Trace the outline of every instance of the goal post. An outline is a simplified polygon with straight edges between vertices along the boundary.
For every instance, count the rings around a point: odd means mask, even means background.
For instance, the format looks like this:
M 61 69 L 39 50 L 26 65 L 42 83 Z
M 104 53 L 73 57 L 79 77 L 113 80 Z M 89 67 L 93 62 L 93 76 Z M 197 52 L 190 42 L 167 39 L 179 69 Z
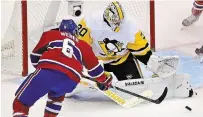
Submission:
M 155 1 L 154 0 L 150 0 L 150 48 L 153 50 L 151 51 L 155 51 Z
M 22 30 L 23 28 L 22 33 L 22 68 L 23 66 L 22 71 L 22 76 L 26 76 L 28 73 L 28 33 L 27 18 L 27 2 L 28 1 L 25 0 L 21 1 L 22 7 Z
M 94 11 L 100 10 L 104 10 L 111 1 L 90 1 L 84 0 L 83 9 L 83 13 L 81 17 L 75 17 L 68 15 L 68 0 L 56 1 L 33 1 L 23 0 L 21 1 L 15 1 L 14 5 L 14 9 L 11 17 L 10 22 L 3 39 L 1 45 L 2 59 L 1 63 L 2 67 L 2 71 L 11 74 L 16 74 L 24 76 L 28 74 L 29 68 L 28 70 L 29 61 L 28 56 L 31 52 L 36 43 L 33 43 L 33 37 L 37 42 L 40 36 L 40 35 L 46 27 L 54 24 L 55 23 L 60 21 L 65 18 L 72 18 L 75 20 L 80 20 L 84 15 Z M 127 1 L 119 1 L 123 7 L 126 15 L 132 17 L 132 19 L 144 33 L 148 39 L 152 50 L 155 51 L 155 11 L 154 0 L 137 0 L 131 1 L 125 0 Z M 35 36 L 38 34 L 39 36 Z

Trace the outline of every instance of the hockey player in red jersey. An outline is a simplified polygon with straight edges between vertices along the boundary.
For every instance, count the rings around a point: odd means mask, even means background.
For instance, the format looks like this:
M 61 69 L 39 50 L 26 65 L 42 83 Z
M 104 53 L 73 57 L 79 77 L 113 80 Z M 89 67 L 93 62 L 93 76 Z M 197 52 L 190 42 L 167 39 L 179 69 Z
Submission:
M 99 63 L 93 52 L 91 47 L 83 41 L 77 39 L 74 35 L 77 34 L 77 26 L 73 20 L 63 20 L 60 25 L 58 29 L 44 32 L 39 42 L 34 49 L 30 55 L 32 63 L 36 69 L 35 71 L 28 76 L 18 89 L 15 94 L 15 98 L 13 104 L 13 117 L 28 117 L 29 113 L 29 108 L 38 100 L 43 96 L 48 93 L 48 99 L 46 104 L 44 117 L 56 117 L 61 109 L 65 94 L 72 92 L 80 81 L 80 79 L 82 76 L 83 64 L 88 71 L 89 75 L 97 81 L 98 87 L 102 90 L 107 90 L 111 84 L 112 78 L 111 76 L 105 76 L 104 71 L 102 67 Z
M 192 15 L 191 15 L 185 19 L 183 20 L 182 25 L 185 26 L 189 26 L 193 24 L 194 22 L 198 21 L 199 18 L 202 13 L 203 9 L 203 0 L 195 0 L 193 4 L 192 13 Z

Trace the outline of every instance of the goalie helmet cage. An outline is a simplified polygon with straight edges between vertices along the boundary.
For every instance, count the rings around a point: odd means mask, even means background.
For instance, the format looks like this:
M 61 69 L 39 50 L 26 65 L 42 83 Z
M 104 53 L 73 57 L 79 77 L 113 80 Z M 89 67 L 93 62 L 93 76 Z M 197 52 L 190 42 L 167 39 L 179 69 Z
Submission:
M 24 0 L 20 1 L 15 1 L 13 11 L 8 28 L 7 29 L 1 44 L 2 62 L 2 71 L 11 74 L 16 74 L 24 76 L 28 75 L 28 52 L 30 55 L 30 45 L 34 47 L 34 45 L 36 42 L 33 44 L 34 41 L 30 41 L 31 35 L 35 34 L 37 33 L 32 33 L 38 29 L 42 30 L 46 27 L 52 25 L 57 22 L 64 18 L 73 18 L 72 16 L 68 16 L 68 1 L 29 1 Z M 120 1 L 120 2 L 124 9 L 124 12 L 133 19 L 149 39 L 151 49 L 155 52 L 155 13 L 154 0 L 150 0 L 146 1 Z M 90 12 L 95 9 L 98 10 L 104 9 L 108 5 L 109 1 L 84 1 L 83 10 L 84 14 Z M 28 43 L 32 42 L 32 44 Z

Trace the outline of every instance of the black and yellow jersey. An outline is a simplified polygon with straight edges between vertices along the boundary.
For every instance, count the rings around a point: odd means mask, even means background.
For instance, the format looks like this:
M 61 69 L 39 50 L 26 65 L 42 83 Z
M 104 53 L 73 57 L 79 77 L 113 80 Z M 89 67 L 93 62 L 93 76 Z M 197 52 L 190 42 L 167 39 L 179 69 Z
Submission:
M 120 28 L 119 32 L 115 32 L 111 30 L 111 29 L 103 19 L 103 15 L 102 12 L 95 12 L 91 14 L 84 17 L 80 22 L 78 26 L 79 30 L 79 36 L 78 38 L 85 41 L 92 46 L 94 52 L 97 57 L 105 63 L 111 63 L 112 65 L 116 65 L 121 63 L 125 61 L 129 55 L 131 53 L 136 56 L 143 56 L 147 55 L 147 53 L 151 52 L 148 42 L 145 36 L 144 35 L 136 26 L 132 21 L 125 19 L 124 20 L 121 25 Z

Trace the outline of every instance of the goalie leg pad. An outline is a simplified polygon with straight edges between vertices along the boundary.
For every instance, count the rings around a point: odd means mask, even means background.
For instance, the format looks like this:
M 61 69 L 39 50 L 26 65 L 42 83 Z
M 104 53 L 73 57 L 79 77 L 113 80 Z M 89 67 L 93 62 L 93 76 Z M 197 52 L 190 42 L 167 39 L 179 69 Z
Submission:
M 158 96 L 159 96 L 162 91 L 163 90 L 159 90 L 165 88 L 163 87 L 168 87 L 168 93 L 166 98 L 174 98 L 172 97 L 179 98 L 184 98 L 193 96 L 193 91 L 189 83 L 190 74 L 172 74 L 171 75 L 159 77 L 153 78 L 136 79 L 121 81 L 119 81 L 114 84 L 115 86 L 120 87 L 129 91 L 133 92 L 140 93 L 147 89 L 148 89 L 152 90 L 154 94 L 153 97 L 154 98 Z M 128 95 L 127 95 L 121 92 L 117 91 L 117 93 L 126 99 L 129 99 L 133 97 Z
M 193 92 L 194 92 L 190 84 L 189 85 L 189 81 L 190 75 L 188 74 L 176 74 L 174 77 L 174 85 L 172 89 L 174 89 L 174 96 L 175 98 L 179 98 L 192 97 L 193 96 Z

